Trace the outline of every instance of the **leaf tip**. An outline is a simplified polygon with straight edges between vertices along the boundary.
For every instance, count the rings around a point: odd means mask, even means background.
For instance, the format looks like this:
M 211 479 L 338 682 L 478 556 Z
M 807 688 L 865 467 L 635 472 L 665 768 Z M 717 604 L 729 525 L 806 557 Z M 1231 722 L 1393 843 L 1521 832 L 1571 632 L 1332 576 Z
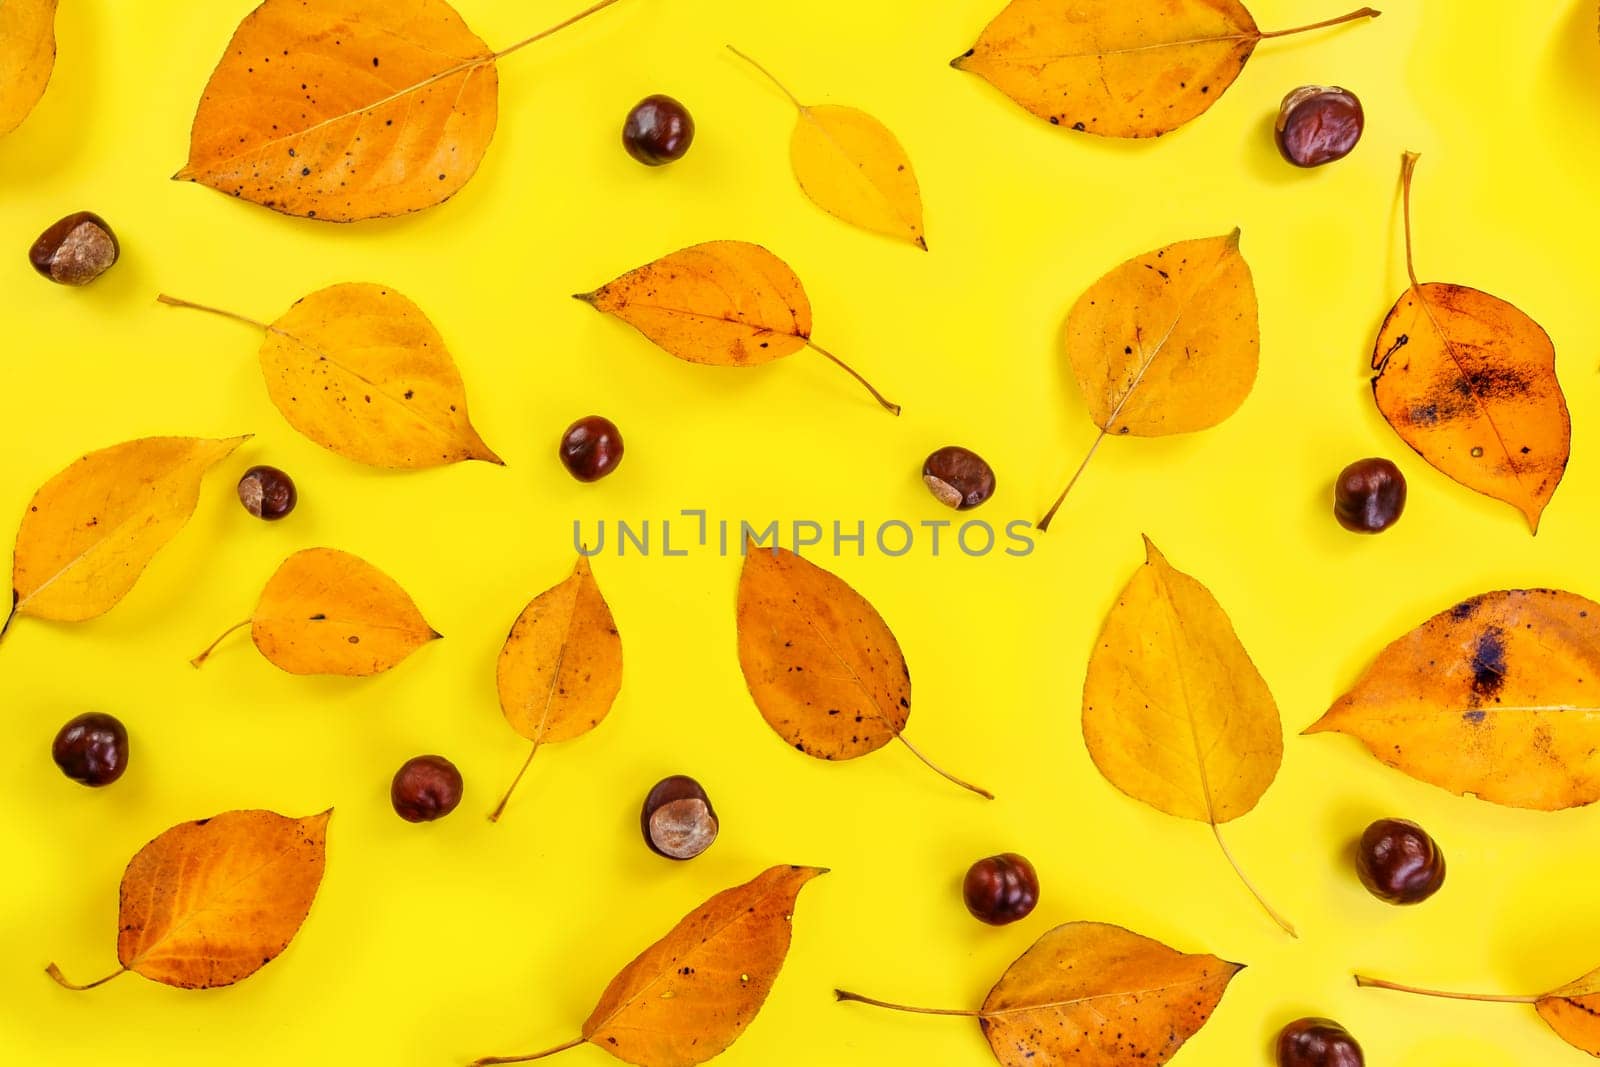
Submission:
M 965 71 L 967 68 L 965 62 L 975 55 L 975 48 L 968 50 L 950 61 L 950 65 L 953 69 Z
M 929 249 L 926 239 L 924 235 L 918 234 L 913 243 L 923 251 L 928 253 Z
M 573 299 L 587 304 L 591 306 L 596 306 L 599 296 L 599 290 L 586 293 L 573 294 Z
M 432 641 L 444 639 L 444 635 L 431 627 L 430 626 L 428 640 Z
M 1227 237 L 1227 244 L 1230 250 L 1237 250 L 1239 246 L 1242 235 L 1242 227 L 1236 226 Z

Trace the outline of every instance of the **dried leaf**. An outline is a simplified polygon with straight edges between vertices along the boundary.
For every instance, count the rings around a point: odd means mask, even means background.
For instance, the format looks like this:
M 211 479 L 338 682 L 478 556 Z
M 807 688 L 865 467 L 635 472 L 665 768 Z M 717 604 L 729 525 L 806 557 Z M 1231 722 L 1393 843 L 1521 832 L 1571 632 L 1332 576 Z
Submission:
M 1089 754 L 1107 780 L 1128 795 L 1168 814 L 1210 824 L 1226 857 L 1273 919 L 1292 935 L 1294 928 L 1262 899 L 1227 851 L 1219 827 L 1251 811 L 1277 774 L 1283 749 L 1278 709 L 1269 690 L 1220 605 L 1199 581 L 1173 568 L 1146 537 L 1147 560 L 1126 587 L 1106 619 L 1089 662 L 1083 697 L 1083 731 Z
M 617 1 L 603 0 L 571 19 L 499 52 L 492 52 L 445 0 L 266 0 L 242 21 L 204 91 L 192 128 L 189 161 L 174 179 L 196 182 L 286 214 L 340 222 L 400 215 L 440 204 L 458 192 L 476 172 L 496 130 L 498 102 L 497 61 Z
M 900 408 L 886 399 L 860 375 L 811 340 L 812 318 L 810 303 L 799 279 L 785 263 L 763 247 L 739 241 L 714 241 L 687 248 L 639 268 L 578 299 L 633 326 L 669 354 L 692 363 L 729 367 L 755 366 L 788 356 L 808 346 L 852 375 L 888 410 L 899 415 Z
M 83 621 L 103 614 L 125 597 L 156 553 L 183 528 L 197 505 L 202 475 L 247 440 L 249 435 L 220 440 L 174 437 L 149 438 L 124 443 L 86 455 L 48 481 L 34 496 L 19 528 L 14 557 L 12 618 L 21 615 L 61 621 Z
M 514 624 L 498 659 L 497 684 L 502 711 L 513 729 L 533 743 L 526 762 L 490 819 L 498 820 L 541 745 L 573 739 L 589 732 L 607 716 L 620 689 L 622 677 L 622 645 L 612 614 L 594 578 L 587 558 L 580 555 L 570 577 L 531 600 Z
M 425 620 L 408 594 L 392 579 L 356 556 L 330 548 L 314 548 L 295 553 L 278 568 L 263 590 L 252 618 L 231 628 L 191 662 L 199 668 L 228 634 L 249 625 L 254 643 L 264 657 L 284 671 L 299 675 L 320 674 L 365 677 L 392 669 L 420 647 L 441 637 Z
M 1078 1067 L 1156 1067 L 1167 1062 L 1208 1021 L 1240 966 L 1209 955 L 1187 955 L 1121 928 L 1100 923 L 1079 922 L 1062 925 L 1044 935 L 1006 971 L 978 1011 L 932 1011 L 893 1004 L 838 990 L 837 999 L 913 1013 L 976 1017 L 998 1061 L 1006 1067 L 1048 1067 L 1070 1063 Z
M 710 1060 L 731 1046 L 760 1011 L 781 969 L 790 944 L 793 912 L 798 894 L 809 881 L 827 871 L 812 867 L 778 866 L 768 870 L 744 885 L 719 893 L 680 921 L 667 935 L 636 958 L 614 978 L 583 1027 L 581 1039 L 529 1056 L 479 1058 L 474 1066 L 524 1062 L 545 1058 L 588 1042 L 637 1067 L 690 1067 Z
M 1357 986 L 1396 991 L 1425 997 L 1489 1003 L 1529 1004 L 1534 1006 L 1542 1019 L 1568 1044 L 1593 1056 L 1600 1056 L 1600 970 L 1596 970 L 1550 992 L 1535 996 L 1518 996 L 1448 992 L 1420 988 L 1356 975 Z
M 160 302 L 232 318 L 266 332 L 259 358 L 270 398 L 295 429 L 318 444 L 342 456 L 375 467 L 416 470 L 473 460 L 504 464 L 477 433 L 468 416 L 464 384 L 440 334 L 416 305 L 392 288 L 348 282 L 306 296 L 270 326 L 229 312 L 162 295 Z
M 1372 360 L 1374 396 L 1380 411 L 1403 440 L 1431 464 L 1462 485 L 1509 504 L 1521 511 L 1536 534 L 1542 513 L 1562 479 L 1570 454 L 1571 420 L 1555 368 L 1555 349 L 1546 331 L 1517 308 L 1489 294 L 1455 284 L 1418 282 L 1412 254 L 1411 190 L 1417 154 L 1407 152 L 1403 165 L 1408 270 L 1412 284 L 1391 311 L 1378 335 Z
M 78 990 L 92 988 L 130 971 L 164 984 L 192 990 L 230 985 L 250 976 L 277 957 L 299 930 L 315 897 L 324 872 L 326 827 L 332 811 L 296 820 L 266 810 L 235 811 L 173 827 L 146 845 L 131 859 L 121 883 L 118 945 L 119 971 L 85 986 L 72 985 L 52 963 L 47 972 L 59 983 Z
M 798 119 L 791 137 L 791 163 L 798 182 L 807 196 L 823 210 L 858 228 L 907 241 L 926 251 L 921 193 L 911 162 L 895 135 L 876 118 L 858 109 L 840 106 L 806 106 L 784 84 L 748 55 L 728 47 L 768 78 L 797 107 Z
M 1065 332 L 1066 354 L 1099 434 L 1065 489 L 1038 527 L 1045 530 L 1107 436 L 1151 437 L 1199 431 L 1217 425 L 1233 414 L 1249 395 L 1257 375 L 1260 340 L 1258 306 L 1252 273 L 1239 248 L 1240 230 L 1225 236 L 1177 243 L 1129 260 L 1102 277 L 1081 296 L 1069 314 Z
M 848 760 L 867 755 L 898 739 L 925 764 L 956 784 L 992 800 L 992 795 L 939 769 L 903 736 L 910 712 L 911 687 L 908 667 L 893 633 L 870 602 L 836 576 L 784 549 L 765 550 L 749 541 L 740 579 L 737 612 L 739 659 L 750 692 L 767 723 L 788 744 L 807 755 L 824 760 Z
M 12 132 L 27 118 L 42 96 L 50 79 L 56 59 L 55 19 L 58 0 L 4 0 L 0 5 L 0 137 Z
M 1600 605 L 1572 593 L 1549 590 L 1510 590 L 1475 596 L 1437 615 L 1387 647 L 1357 683 L 1307 733 L 1340 732 L 1357 738 L 1379 759 L 1413 777 L 1456 793 L 1514 807 L 1553 811 L 1600 801 L 1600 711 L 1594 688 L 1600 677 Z
M 953 67 L 981 76 L 1032 113 L 1060 127 L 1111 137 L 1154 137 L 1172 131 L 1206 111 L 1230 87 L 1262 40 L 1293 35 L 1379 15 L 1370 7 L 1336 18 L 1288 30 L 1262 32 L 1239 0 L 1163 0 L 1161 4 L 1129 3 L 1124 0 L 1084 0 L 1065 6 L 1057 0 L 1013 0 L 986 29 L 974 47 L 951 63 Z

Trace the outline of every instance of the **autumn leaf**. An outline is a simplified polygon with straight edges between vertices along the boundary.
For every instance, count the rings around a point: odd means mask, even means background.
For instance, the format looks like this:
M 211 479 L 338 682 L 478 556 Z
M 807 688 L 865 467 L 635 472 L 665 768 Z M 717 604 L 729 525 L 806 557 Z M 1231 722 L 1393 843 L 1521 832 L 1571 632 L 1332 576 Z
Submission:
M 1038 527 L 1045 531 L 1108 435 L 1153 437 L 1200 431 L 1217 425 L 1233 414 L 1248 396 L 1256 379 L 1260 342 L 1258 307 L 1252 273 L 1239 248 L 1240 230 L 1225 236 L 1177 243 L 1129 260 L 1102 277 L 1079 298 L 1068 316 L 1064 342 L 1068 359 L 1099 434 L 1077 470 Z
M 503 461 L 485 444 L 468 418 L 464 384 L 441 336 L 416 305 L 390 287 L 350 283 L 323 289 L 303 299 L 272 324 L 162 295 L 159 302 L 227 317 L 264 331 L 260 364 L 271 400 L 297 431 L 336 454 L 375 467 L 416 470 L 476 459 L 503 466 Z
M 1083 697 L 1083 732 L 1089 754 L 1106 779 L 1129 796 L 1176 817 L 1208 823 L 1230 864 L 1271 917 L 1292 936 L 1295 928 L 1265 901 L 1233 859 L 1219 828 L 1252 810 L 1275 777 L 1282 758 L 1281 724 L 1274 699 L 1220 605 L 1202 583 L 1175 569 L 1146 537 L 1147 560 L 1127 585 L 1106 619 L 1089 662 Z
M 17 615 L 72 622 L 96 618 L 117 604 L 130 590 L 156 553 L 179 532 L 196 509 L 203 475 L 247 440 L 249 435 L 221 440 L 175 437 L 145 438 L 87 454 L 44 484 L 32 498 L 18 531 L 13 568 L 13 606 L 6 628 Z
M 786 743 L 806 755 L 825 760 L 850 760 L 872 753 L 896 739 L 928 766 L 952 782 L 991 800 L 993 795 L 946 772 L 921 753 L 903 734 L 910 714 L 910 674 L 896 638 L 872 604 L 838 577 L 784 549 L 765 550 L 748 541 L 738 590 L 737 621 L 739 660 L 749 690 L 764 719 Z
M 666 936 L 638 956 L 609 984 L 576 1040 L 539 1053 L 506 1057 L 487 1057 L 474 1061 L 474 1067 L 534 1061 L 589 1043 L 636 1067 L 689 1067 L 710 1060 L 731 1046 L 760 1011 L 781 969 L 790 944 L 793 912 L 798 894 L 808 882 L 827 871 L 813 867 L 781 866 L 771 868 L 746 884 L 719 893 L 680 921 Z
M 360 558 L 328 547 L 301 551 L 285 560 L 266 585 L 251 618 L 227 630 L 191 663 L 200 668 L 227 635 L 247 626 L 260 653 L 285 672 L 300 675 L 322 674 L 361 677 L 378 674 L 393 668 L 420 647 L 441 637 L 425 620 L 408 594 L 393 580 Z
M 1027 110 L 1057 126 L 1109 137 L 1157 137 L 1180 127 L 1209 109 L 1231 85 L 1261 42 L 1380 15 L 1370 6 L 1343 16 L 1287 30 L 1263 32 L 1239 0 L 1165 0 L 1160 4 L 1130 3 L 1125 0 L 1083 0 L 1066 6 L 1058 0 L 1013 0 L 985 30 L 975 46 L 950 64 L 984 78 Z
M 1600 801 L 1600 707 L 1593 692 L 1600 675 L 1600 605 L 1569 592 L 1538 589 L 1491 592 L 1460 602 L 1389 645 L 1355 685 L 1307 733 L 1340 732 L 1359 739 L 1379 759 L 1413 777 L 1456 793 L 1514 807 L 1553 811 Z
M 461 189 L 477 171 L 496 129 L 498 108 L 498 61 L 618 1 L 603 0 L 556 26 L 498 52 L 491 51 L 445 0 L 266 0 L 241 22 L 204 91 L 193 125 L 188 163 L 175 176 L 290 215 L 340 222 L 400 215 L 443 203 Z
M 1534 1006 L 1542 1019 L 1568 1044 L 1593 1056 L 1600 1057 L 1600 970 L 1596 970 L 1547 993 L 1534 996 L 1518 996 L 1460 993 L 1425 989 L 1357 975 L 1356 984 L 1361 987 L 1383 989 L 1432 998 L 1489 1003 L 1525 1004 Z
M 813 312 L 800 280 L 785 263 L 763 247 L 739 241 L 715 241 L 687 248 L 639 268 L 590 293 L 574 297 L 629 324 L 674 357 L 693 363 L 724 367 L 746 367 L 768 363 L 808 347 L 842 368 L 859 382 L 891 413 L 898 415 L 901 410 L 850 367 L 811 340 Z
M 729 49 L 769 79 L 795 106 L 799 115 L 791 137 L 791 165 L 803 192 L 823 210 L 858 228 L 907 241 L 926 251 L 921 193 L 911 162 L 895 135 L 876 118 L 856 108 L 830 105 L 805 106 L 787 87 L 758 62 L 730 45 Z
M 978 1011 L 911 1008 L 836 989 L 836 999 L 904 1012 L 977 1018 L 997 1060 L 1005 1067 L 1041 1067 L 1068 1063 L 1081 1067 L 1156 1067 L 1167 1062 L 1209 1020 L 1234 976 L 1244 968 L 1209 955 L 1186 955 L 1123 928 L 1099 923 L 1075 922 L 1050 930 L 1007 970 Z
M 324 871 L 326 827 L 332 811 L 296 820 L 266 810 L 235 811 L 173 827 L 146 845 L 130 861 L 121 883 L 118 946 L 119 970 L 82 987 L 68 982 L 54 963 L 46 971 L 55 981 L 73 990 L 88 990 L 130 971 L 180 989 L 203 989 L 230 985 L 252 975 L 278 956 L 299 930 L 316 896 Z
M 42 96 L 50 79 L 56 59 L 55 19 L 58 0 L 4 0 L 0 5 L 0 136 L 10 133 L 26 119 Z
M 1407 260 L 1411 286 L 1389 313 L 1374 347 L 1372 388 L 1379 409 L 1401 438 L 1432 465 L 1465 487 L 1510 504 L 1523 513 L 1533 532 L 1564 474 L 1570 453 L 1571 420 L 1555 368 L 1555 349 L 1548 335 L 1537 323 L 1506 301 L 1468 287 L 1444 283 L 1419 283 L 1414 265 L 1411 219 L 1411 194 L 1417 154 L 1406 153 L 1403 166 Z
M 533 743 L 527 759 L 489 820 L 497 822 L 542 744 L 571 740 L 588 732 L 607 716 L 619 691 L 622 677 L 622 645 L 612 614 L 594 578 L 587 558 L 581 554 L 570 577 L 531 600 L 514 624 L 498 659 L 497 684 L 502 711 L 513 729 Z

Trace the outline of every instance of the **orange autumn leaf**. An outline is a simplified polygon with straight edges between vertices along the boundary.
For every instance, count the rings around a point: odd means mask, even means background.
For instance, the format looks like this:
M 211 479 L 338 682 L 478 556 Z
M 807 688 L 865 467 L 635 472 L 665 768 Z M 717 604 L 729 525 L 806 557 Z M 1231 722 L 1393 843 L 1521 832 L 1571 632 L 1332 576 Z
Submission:
M 753 59 L 729 45 L 730 50 L 760 71 L 792 102 L 799 114 L 790 143 L 792 169 L 804 193 L 822 209 L 853 226 L 912 243 L 926 252 L 921 192 L 911 162 L 895 135 L 876 118 L 856 108 L 833 105 L 804 105 L 784 84 Z
M 811 340 L 813 312 L 800 280 L 785 263 L 762 246 L 737 241 L 714 241 L 684 249 L 625 274 L 595 291 L 574 297 L 631 325 L 671 355 L 688 362 L 723 367 L 749 367 L 771 362 L 809 347 L 855 377 L 888 411 L 898 415 L 901 411 L 855 371 Z
M 1600 708 L 1594 691 L 1600 676 L 1600 604 L 1568 592 L 1538 589 L 1491 592 L 1468 599 L 1437 615 L 1388 646 L 1354 686 L 1307 733 L 1339 732 L 1357 738 L 1382 762 L 1426 783 L 1498 804 L 1542 810 L 1564 809 L 1600 801 Z
M 1544 994 L 1527 996 L 1464 993 L 1425 989 L 1357 975 L 1356 984 L 1361 987 L 1383 989 L 1432 998 L 1487 1003 L 1525 1004 L 1534 1006 L 1540 1016 L 1562 1040 L 1577 1049 L 1600 1058 L 1600 969 Z
M 836 999 L 904 1012 L 977 1018 L 997 1060 L 1005 1067 L 1041 1067 L 1070 1064 L 1076 1067 L 1158 1067 L 1171 1059 L 1186 1042 L 1206 1024 L 1241 966 L 1210 955 L 1188 955 L 1114 925 L 1075 921 L 1047 932 L 1007 970 L 977 1011 L 910 1008 L 836 989 Z
M 229 312 L 162 295 L 157 300 L 170 306 L 198 310 L 243 322 L 266 333 L 258 358 L 271 400 L 296 430 L 326 449 L 358 462 L 382 468 L 416 470 L 473 460 L 504 464 L 482 439 L 468 417 L 464 383 L 442 337 L 416 304 L 391 288 L 372 284 L 346 283 L 323 289 L 302 299 L 271 325 Z
M 119 971 L 82 987 L 68 982 L 53 963 L 46 972 L 67 988 L 87 990 L 129 971 L 179 989 L 203 989 L 230 985 L 255 973 L 281 953 L 300 928 L 314 900 L 324 872 L 326 827 L 332 811 L 296 820 L 267 810 L 235 811 L 173 827 L 142 848 L 129 863 L 121 883 L 118 945 Z
M 513 626 L 499 656 L 496 679 L 501 708 L 510 726 L 533 744 L 526 761 L 490 819 L 497 822 L 542 744 L 570 740 L 587 733 L 607 716 L 620 690 L 622 677 L 622 646 L 615 622 L 585 556 L 580 555 L 570 577 L 530 601 Z
M 1153 437 L 1201 431 L 1223 422 L 1243 404 L 1256 381 L 1260 342 L 1258 303 L 1252 273 L 1239 248 L 1240 230 L 1225 236 L 1180 242 L 1131 259 L 1099 279 L 1074 303 L 1065 327 L 1064 346 L 1075 377 L 1099 433 L 1071 480 L 1038 526 L 1045 531 L 1107 436 Z
M 602 0 L 571 19 L 499 52 L 492 51 L 445 0 L 266 0 L 241 22 L 207 85 L 193 123 L 188 163 L 175 175 L 286 214 L 342 222 L 400 215 L 439 204 L 457 193 L 474 175 L 492 140 L 499 114 L 497 61 L 617 1 Z
M 420 647 L 441 637 L 425 620 L 408 594 L 391 578 L 356 556 L 327 547 L 300 551 L 285 561 L 268 582 L 250 619 L 231 628 L 191 662 L 201 667 L 224 637 L 247 626 L 260 653 L 285 672 L 300 675 L 320 674 L 359 677 L 370 676 L 392 669 Z
M 782 866 L 770 868 L 748 883 L 719 893 L 681 920 L 666 936 L 638 956 L 612 980 L 583 1026 L 581 1038 L 542 1052 L 523 1056 L 481 1058 L 474 1067 L 535 1061 L 589 1043 L 636 1067 L 693 1067 L 727 1051 L 759 1012 L 781 971 L 790 945 L 793 914 L 799 890 L 826 870 L 814 867 Z
M 1555 347 L 1541 326 L 1511 304 L 1481 291 L 1448 283 L 1419 283 L 1414 265 L 1411 220 L 1411 192 L 1417 154 L 1406 153 L 1403 165 L 1407 261 L 1411 285 L 1389 314 L 1378 335 L 1372 359 L 1374 396 L 1380 411 L 1402 439 L 1432 465 L 1465 487 L 1512 505 L 1523 514 L 1533 532 L 1563 476 L 1570 455 L 1571 419 L 1555 369 Z
M 1013 0 L 984 31 L 975 46 L 950 65 L 984 78 L 1027 110 L 1057 126 L 1110 137 L 1139 138 L 1160 136 L 1181 126 L 1208 110 L 1234 82 L 1260 42 L 1380 15 L 1371 7 L 1295 29 L 1263 32 L 1239 0 L 1165 0 L 1158 4 L 1108 0 L 1083 0 L 1066 6 L 1058 0 Z
M 86 455 L 49 480 L 32 498 L 17 534 L 13 571 L 13 617 L 22 616 L 73 622 L 97 617 L 112 608 L 127 594 L 157 552 L 181 530 L 195 510 L 203 475 L 247 440 L 249 435 L 221 440 L 162 436 L 127 442 Z
M 1229 862 L 1274 921 L 1293 936 L 1295 929 L 1262 898 L 1232 858 L 1219 827 L 1250 812 L 1275 778 L 1284 752 L 1276 702 L 1222 608 L 1204 585 L 1173 567 L 1146 537 L 1147 560 L 1124 589 L 1106 619 L 1090 659 L 1083 693 L 1082 724 L 1088 753 L 1107 780 L 1128 795 L 1172 816 L 1208 823 Z
M 0 5 L 0 136 L 10 133 L 26 119 L 43 95 L 52 74 L 56 57 L 55 22 L 58 0 L 4 0 Z

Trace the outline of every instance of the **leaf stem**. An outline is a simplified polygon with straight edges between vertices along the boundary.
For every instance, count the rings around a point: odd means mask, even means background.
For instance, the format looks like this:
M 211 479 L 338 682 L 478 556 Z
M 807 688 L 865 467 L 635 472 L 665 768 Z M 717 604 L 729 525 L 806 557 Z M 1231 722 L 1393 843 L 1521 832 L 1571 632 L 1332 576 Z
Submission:
M 806 107 L 785 84 L 760 63 L 733 45 L 725 45 L 732 53 L 752 66 L 769 80 L 801 111 L 805 111 Z
M 813 350 L 826 358 L 844 370 L 865 387 L 880 404 L 884 408 L 892 414 L 897 416 L 901 414 L 901 406 L 889 400 L 882 394 L 864 377 L 847 364 L 830 352 L 818 345 L 809 338 L 805 338 L 805 343 Z
M 470 1067 L 489 1067 L 489 1065 L 523 1063 L 542 1059 L 584 1045 L 585 1039 L 581 1037 L 569 1042 L 537 1053 L 525 1055 L 504 1057 L 484 1057 L 473 1061 Z
M 619 0 L 600 0 L 588 8 L 562 21 L 551 27 L 501 50 L 490 57 L 491 62 L 499 60 L 550 36 L 595 14 L 619 2 Z
M 1535 996 L 1519 996 L 1472 994 L 1433 990 L 1404 985 L 1357 974 L 1355 980 L 1357 987 L 1382 989 L 1433 998 L 1488 1003 L 1527 1004 L 1536 1004 L 1543 998 Z
M 220 635 L 203 651 L 190 661 L 191 665 L 197 669 L 202 667 L 221 642 L 236 631 L 252 624 L 253 619 L 247 619 L 230 627 Z
M 1337 17 L 1302 26 L 1282 30 L 1263 32 L 1259 35 L 1261 39 L 1281 38 L 1352 22 L 1365 18 L 1375 18 L 1381 16 L 1381 11 L 1367 6 L 1359 10 Z
M 1036 525 L 1041 532 L 1048 532 L 1050 525 L 1069 494 L 1085 472 L 1101 445 L 1109 434 L 1107 429 L 1101 428 L 1093 444 L 1075 472 L 1050 509 Z
M 513 794 L 520 784 L 532 763 L 540 747 L 540 743 L 535 741 L 528 755 L 526 760 L 497 806 L 488 816 L 490 822 L 497 823 L 503 814 Z
M 254 327 L 263 331 L 269 331 L 271 327 L 267 324 L 240 314 L 211 306 L 192 302 L 160 293 L 156 299 L 159 303 L 174 307 L 199 311 L 233 320 Z
M 1414 265 L 1414 257 L 1412 223 L 1412 190 L 1416 165 L 1420 158 L 1420 153 L 1408 151 L 1403 154 L 1402 175 L 1407 269 L 1413 288 L 1420 289 L 1420 285 Z
M 87 991 L 107 983 L 127 972 L 127 967 L 122 967 L 109 975 L 90 983 L 82 985 L 73 983 L 66 979 L 56 964 L 50 963 L 44 972 L 61 986 L 74 991 Z
M 1241 881 L 1276 924 L 1292 937 L 1298 939 L 1299 935 L 1293 925 L 1267 901 L 1235 859 L 1222 836 L 1219 826 L 1213 821 L 1211 825 L 1218 844 L 1224 856 Z
M 973 1010 L 932 1009 L 902 1005 L 879 1000 L 836 988 L 834 992 L 837 1002 L 852 1002 L 904 1013 L 953 1017 L 981 1018 L 983 1013 Z
M 931 760 L 914 745 L 901 732 L 896 732 L 896 737 L 920 760 L 934 771 L 949 781 L 982 797 L 989 800 L 994 800 L 995 796 L 991 792 L 963 780 L 946 771 Z

